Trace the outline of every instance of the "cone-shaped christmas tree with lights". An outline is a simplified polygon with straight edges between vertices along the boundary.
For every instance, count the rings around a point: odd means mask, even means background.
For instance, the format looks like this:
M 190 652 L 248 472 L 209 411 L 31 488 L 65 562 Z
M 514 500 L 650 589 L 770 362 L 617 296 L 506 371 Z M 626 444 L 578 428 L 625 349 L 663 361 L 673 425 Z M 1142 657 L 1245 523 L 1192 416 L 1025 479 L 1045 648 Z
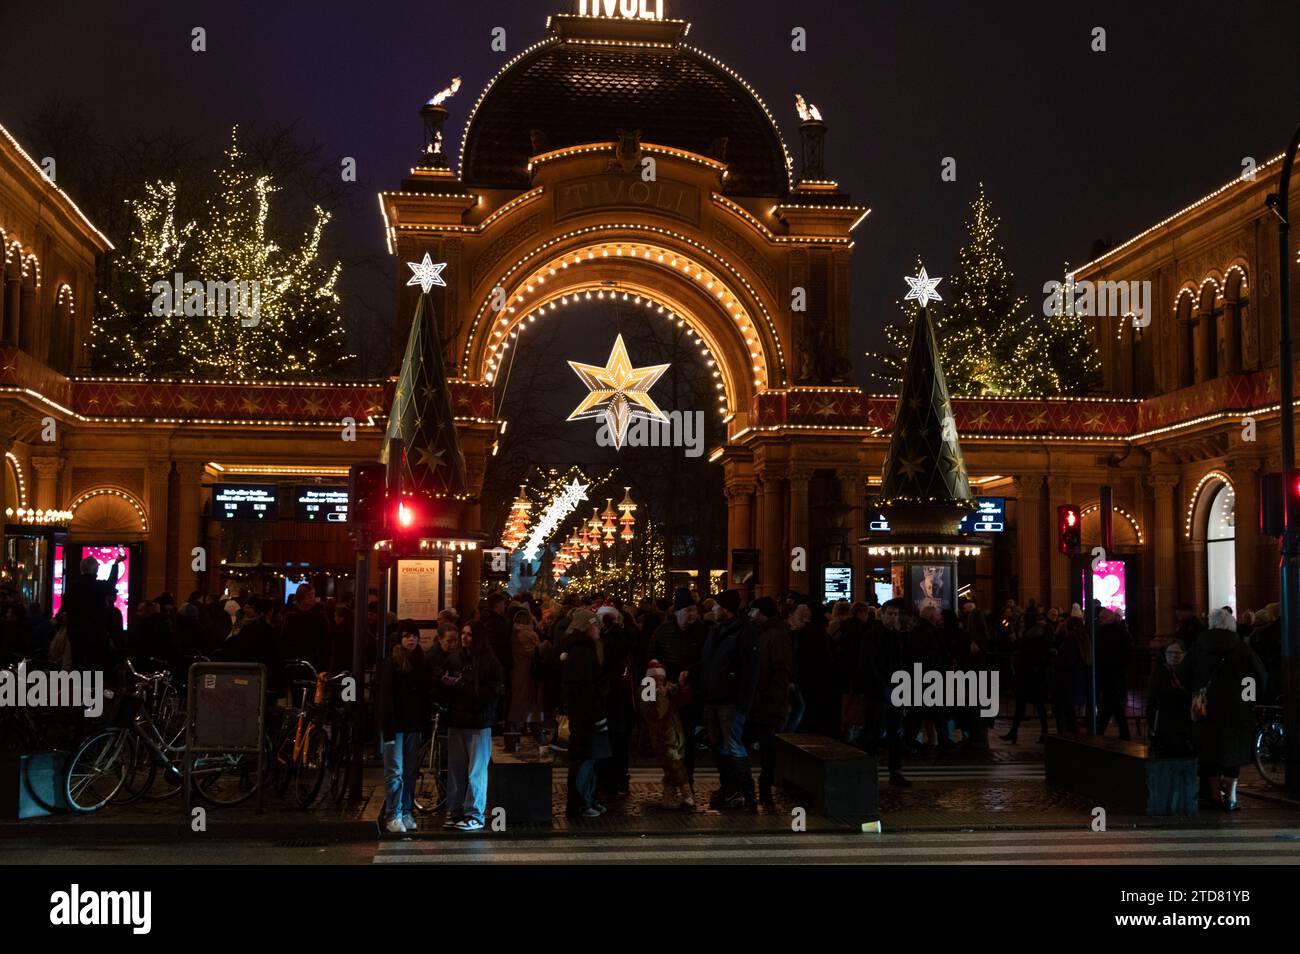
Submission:
M 933 326 L 927 309 L 923 305 L 917 313 L 895 413 L 892 439 L 883 474 L 880 504 L 885 509 L 903 508 L 914 512 L 951 510 L 955 516 L 952 528 L 973 505 L 966 471 Z
M 439 499 L 465 499 L 468 494 L 465 463 L 458 441 L 433 309 L 423 293 L 418 300 L 398 383 L 395 392 L 381 458 L 389 467 L 389 490 L 400 488 L 401 493 Z
M 906 279 L 912 289 L 907 298 L 919 302 L 895 413 L 890 449 L 884 465 L 881 493 L 875 502 L 890 528 L 862 541 L 872 556 L 890 556 L 895 595 L 907 597 L 914 610 L 928 603 L 941 609 L 955 609 L 957 558 L 977 554 L 983 542 L 958 531 L 962 519 L 975 508 L 954 419 L 936 337 L 926 304 L 940 298 L 935 288 L 942 279 L 931 279 L 922 268 L 918 277 Z

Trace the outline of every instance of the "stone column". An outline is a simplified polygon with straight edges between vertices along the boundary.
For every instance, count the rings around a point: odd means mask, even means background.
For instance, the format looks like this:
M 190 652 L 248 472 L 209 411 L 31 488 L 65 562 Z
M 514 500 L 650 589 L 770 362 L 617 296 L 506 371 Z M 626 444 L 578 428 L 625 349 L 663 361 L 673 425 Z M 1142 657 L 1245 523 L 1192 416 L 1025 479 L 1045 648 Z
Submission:
M 1275 573 L 1265 572 L 1261 559 L 1261 536 L 1257 517 L 1259 510 L 1259 476 L 1261 465 L 1258 459 L 1229 460 L 1227 469 L 1233 483 L 1234 495 L 1234 549 L 1236 584 L 1236 604 L 1238 617 L 1244 609 L 1256 609 L 1274 599 L 1277 590 Z
M 1042 526 L 1041 521 L 1042 475 L 1033 474 L 1014 478 L 1017 495 L 1017 550 L 1018 564 L 1017 571 L 1019 586 L 1017 601 L 1023 607 L 1031 596 L 1041 601 L 1043 592 L 1043 563 L 1041 549 Z
M 145 598 L 151 598 L 167 590 L 169 577 L 167 554 L 168 514 L 168 492 L 170 460 L 166 458 L 150 458 L 147 463 L 148 495 L 146 502 L 148 518 L 148 534 L 145 544 L 144 558 L 147 590 Z M 208 556 L 210 562 L 219 561 L 219 554 L 210 548 Z M 179 605 L 188 594 L 173 594 Z
M 1153 592 L 1154 612 L 1154 632 L 1157 634 L 1172 627 L 1174 606 L 1177 600 L 1177 565 L 1178 523 L 1176 519 L 1174 490 L 1180 480 L 1176 474 L 1153 474 L 1146 479 L 1154 491 L 1152 544 L 1155 572 Z
M 808 468 L 798 468 L 791 471 L 789 477 L 790 550 L 796 547 L 803 548 L 805 555 L 804 570 L 790 570 L 790 587 L 802 593 L 810 593 L 810 580 L 816 577 L 817 569 L 810 564 L 814 557 L 810 531 L 808 488 L 814 472 Z
M 42 510 L 59 509 L 58 490 L 59 473 L 63 465 L 62 459 L 56 456 L 34 456 L 29 460 L 34 474 L 33 501 L 33 508 Z
M 866 535 L 866 512 L 864 507 L 865 487 L 864 474 L 859 471 L 848 471 L 840 470 L 839 474 L 842 503 L 857 508 L 845 517 L 847 543 L 851 558 L 854 582 L 853 599 L 858 601 L 865 600 L 867 593 L 865 580 L 867 561 L 865 548 L 859 545 L 858 541 Z
M 784 514 L 782 486 L 782 477 L 772 472 L 758 474 L 759 486 L 759 511 L 757 545 L 761 555 L 760 583 L 756 589 L 757 596 L 773 595 L 785 588 L 787 554 L 785 550 L 782 531 Z
M 201 587 L 202 581 L 193 568 L 193 547 L 205 545 L 206 541 L 200 531 L 201 497 L 201 481 L 204 467 L 203 463 L 195 461 L 176 461 L 177 481 L 177 530 L 174 550 L 169 556 L 177 589 L 175 596 L 180 605 L 191 592 Z

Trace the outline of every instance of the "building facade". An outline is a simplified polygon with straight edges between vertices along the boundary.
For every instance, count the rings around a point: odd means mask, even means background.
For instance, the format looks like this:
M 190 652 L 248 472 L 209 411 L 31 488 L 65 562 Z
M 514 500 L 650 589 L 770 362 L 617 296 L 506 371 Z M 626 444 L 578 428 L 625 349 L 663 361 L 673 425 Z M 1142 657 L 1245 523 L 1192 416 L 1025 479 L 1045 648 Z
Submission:
M 382 228 L 399 267 L 396 314 L 413 315 L 417 289 L 407 287 L 404 262 L 445 261 L 447 287 L 433 290 L 470 492 L 480 492 L 499 431 L 496 377 L 509 348 L 526 346 L 526 328 L 578 298 L 616 298 L 690 327 L 713 371 L 727 440 L 710 457 L 724 472 L 732 571 L 761 595 L 791 588 L 816 593 L 825 563 L 851 562 L 858 598 L 889 578 L 857 543 L 877 522 L 873 504 L 894 419 L 895 397 L 866 394 L 849 381 L 850 261 L 857 241 L 872 241 L 868 216 L 822 168 L 825 122 L 804 106 L 796 161 L 772 113 L 744 79 L 687 40 L 681 21 L 558 15 L 543 36 L 493 78 L 470 111 L 456 169 L 442 147 L 442 123 L 457 100 L 427 104 L 424 148 L 401 188 L 381 193 Z M 1086 398 L 960 398 L 951 401 L 973 493 L 1001 504 L 993 545 L 961 568 L 961 578 L 986 608 L 1009 597 L 1067 604 L 1078 599 L 1086 560 L 1056 552 L 1056 507 L 1071 502 L 1083 508 L 1085 550 L 1097 545 L 1100 488 L 1113 487 L 1116 510 L 1112 561 L 1123 564 L 1129 614 L 1146 633 L 1169 627 L 1175 601 L 1254 608 L 1276 597 L 1272 542 L 1257 530 L 1258 476 L 1277 467 L 1277 269 L 1274 226 L 1262 200 L 1281 162 L 1263 164 L 1254 181 L 1236 180 L 1075 272 L 1077 281 L 1152 282 L 1151 322 L 1111 313 L 1091 323 L 1105 373 L 1105 394 Z M 345 525 L 301 519 L 298 488 L 344 484 L 349 464 L 377 458 L 393 381 L 241 383 L 84 375 L 96 260 L 112 246 L 7 134 L 0 136 L 0 222 L 5 244 L 0 422 L 6 447 L 7 571 L 33 600 L 54 593 L 55 555 L 130 547 L 132 598 L 241 584 L 263 589 L 305 577 L 346 578 L 352 555 Z M 271 487 L 279 512 L 264 522 L 224 518 L 230 485 Z M 463 567 L 461 602 L 477 598 L 479 566 Z M 475 503 L 464 510 L 466 531 L 492 519 Z

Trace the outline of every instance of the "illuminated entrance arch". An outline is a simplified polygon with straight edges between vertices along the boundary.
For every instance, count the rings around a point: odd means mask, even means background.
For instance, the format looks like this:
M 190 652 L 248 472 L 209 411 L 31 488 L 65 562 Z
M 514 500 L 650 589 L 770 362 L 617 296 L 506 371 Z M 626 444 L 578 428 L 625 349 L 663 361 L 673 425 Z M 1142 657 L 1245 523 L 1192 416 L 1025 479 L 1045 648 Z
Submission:
M 837 488 L 834 496 L 860 517 L 868 469 L 866 401 L 852 382 L 849 333 L 849 269 L 854 229 L 866 216 L 821 168 L 825 123 L 808 118 L 800 128 L 805 165 L 797 178 L 776 122 L 750 85 L 714 58 L 684 43 L 687 25 L 681 21 L 555 15 L 544 40 L 526 49 L 493 78 L 472 109 L 462 140 L 459 173 L 441 150 L 449 105 L 426 104 L 424 157 L 398 190 L 379 195 L 389 248 L 400 262 L 445 261 L 447 287 L 432 290 L 448 366 L 467 384 L 500 392 L 503 362 L 537 320 L 578 301 L 610 301 L 641 308 L 687 327 L 714 379 L 727 442 L 709 458 L 723 468 L 727 490 L 729 553 L 761 550 L 760 595 L 791 587 L 811 592 L 820 538 L 810 518 L 810 488 Z M 457 419 L 472 491 L 478 493 L 497 434 L 492 420 Z M 419 290 L 407 287 L 399 282 L 399 315 L 413 315 Z M 809 550 L 808 570 L 789 558 L 797 545 Z M 853 540 L 866 531 L 864 525 L 842 528 Z M 860 566 L 857 596 L 865 596 Z

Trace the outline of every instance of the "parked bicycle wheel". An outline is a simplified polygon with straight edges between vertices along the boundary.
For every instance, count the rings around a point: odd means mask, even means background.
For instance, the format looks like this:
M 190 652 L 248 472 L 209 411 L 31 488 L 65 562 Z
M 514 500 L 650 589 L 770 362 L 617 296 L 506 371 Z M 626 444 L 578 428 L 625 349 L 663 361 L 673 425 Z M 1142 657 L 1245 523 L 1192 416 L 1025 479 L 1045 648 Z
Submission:
M 257 791 L 257 757 L 252 754 L 214 754 L 196 753 L 192 772 L 194 791 L 206 801 L 218 806 L 231 806 L 240 804 L 252 797 Z
M 130 804 L 148 795 L 153 788 L 157 772 L 157 764 L 155 755 L 136 735 L 128 734 L 124 760 L 126 767 L 124 782 L 112 800 L 114 804 Z
M 422 743 L 419 753 L 419 770 L 415 784 L 413 805 L 415 810 L 423 814 L 431 814 L 439 810 L 444 805 L 447 795 L 445 739 L 433 734 Z
M 1261 775 L 1269 784 L 1280 788 L 1285 784 L 1285 753 L 1284 724 L 1279 721 L 1271 721 L 1261 726 L 1257 732 L 1254 749 L 1254 761 Z
M 91 736 L 80 745 L 69 762 L 64 784 L 64 795 L 70 810 L 79 813 L 91 813 L 97 811 L 112 800 L 126 780 L 129 731 L 119 728 L 109 728 Z
M 332 727 L 330 779 L 329 796 L 335 804 L 342 803 L 347 796 L 348 784 L 353 758 L 351 725 L 345 721 Z
M 304 749 L 299 753 L 296 764 L 295 785 L 295 798 L 298 805 L 303 808 L 309 808 L 320 793 L 329 770 L 329 739 L 322 725 L 313 724 L 304 744 Z

